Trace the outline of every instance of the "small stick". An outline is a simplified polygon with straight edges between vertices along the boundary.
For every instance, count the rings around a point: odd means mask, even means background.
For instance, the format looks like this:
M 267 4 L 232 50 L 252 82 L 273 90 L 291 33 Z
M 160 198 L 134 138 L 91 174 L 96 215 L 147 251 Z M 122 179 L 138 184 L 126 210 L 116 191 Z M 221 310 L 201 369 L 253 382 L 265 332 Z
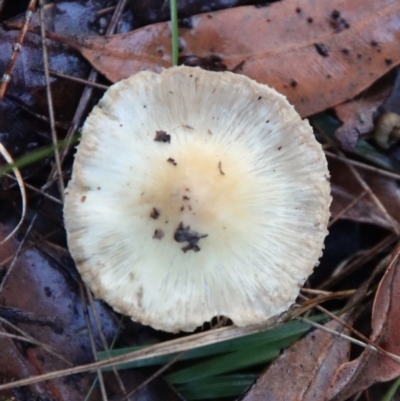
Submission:
M 365 191 L 367 191 L 370 197 L 377 207 L 383 214 L 388 223 L 392 226 L 394 232 L 398 235 L 400 234 L 400 230 L 398 224 L 394 218 L 390 215 L 385 207 L 381 201 L 372 190 L 366 182 L 352 164 L 345 162 L 347 166 L 352 173 L 355 178 Z M 342 156 L 344 154 L 339 154 Z
M 330 158 L 347 163 L 368 171 L 372 171 L 373 172 L 389 178 L 392 178 L 396 180 L 400 180 L 400 174 L 393 173 L 379 168 L 368 165 L 364 163 L 360 162 L 341 156 L 339 156 L 333 153 L 326 151 L 325 150 L 325 155 Z
M 61 72 L 49 69 L 49 74 L 53 76 L 54 76 L 75 82 L 80 83 L 84 85 L 99 89 L 106 90 L 108 90 L 109 86 L 107 85 L 100 84 L 96 82 L 92 82 L 81 78 L 75 77 L 65 74 L 61 73 Z M 34 69 L 36 70 L 40 70 L 41 72 L 41 69 Z
M 104 333 L 100 317 L 97 311 L 95 303 L 91 292 L 88 286 L 85 283 L 85 291 L 87 295 L 89 302 L 90 307 L 95 321 L 98 334 L 102 343 L 103 349 L 109 354 L 110 351 Z M 113 371 L 121 391 L 126 398 L 128 398 L 126 389 L 116 367 L 112 366 Z
M 51 90 L 50 85 L 50 81 L 47 49 L 46 42 L 46 38 L 44 16 L 44 0 L 39 0 L 40 26 L 41 31 L 42 49 L 46 88 L 46 92 L 51 131 L 52 139 L 54 147 L 54 154 L 58 176 L 59 191 L 62 201 L 64 198 L 64 194 L 65 186 L 63 178 L 60 156 L 59 151 L 57 147 L 58 141 L 55 122 L 53 104 Z
M 301 317 L 297 317 L 298 320 L 308 324 L 311 326 L 319 329 L 333 335 L 346 340 L 359 346 L 377 352 L 381 351 L 376 347 L 368 344 L 353 338 L 344 334 L 328 328 L 324 326 L 310 320 L 306 318 Z M 397 362 L 400 362 L 400 357 L 396 355 L 389 353 L 385 353 L 383 354 L 389 357 L 393 360 Z
M 28 107 L 25 103 L 11 95 L 6 95 L 6 99 L 13 103 L 27 113 L 39 120 L 49 124 L 50 123 L 48 117 L 45 116 L 35 112 Z M 56 121 L 55 123 L 56 127 L 66 130 L 68 129 L 68 125 L 65 123 Z M 48 140 L 48 136 L 42 133 L 37 133 L 42 136 Z M 32 68 L 32 70 L 37 70 L 33 68 Z M 43 71 L 43 69 L 40 70 Z
M 127 397 L 131 397 L 134 393 L 135 394 L 141 389 L 152 381 L 158 377 L 165 371 L 178 361 L 185 352 L 185 350 L 177 355 L 170 361 L 159 369 L 139 385 L 127 395 Z
M 5 239 L 0 242 L 0 246 L 1 245 L 8 241 L 18 230 L 21 226 L 25 217 L 26 211 L 26 193 L 23 179 L 17 167 L 13 167 L 12 169 L 16 178 L 18 185 L 20 189 L 22 200 L 22 208 L 20 221 L 17 225 L 12 231 Z M 4 146 L 0 142 L 0 153 L 9 164 L 12 165 L 14 164 L 14 161 Z
M 1 282 L 0 283 L 0 293 L 1 293 L 3 289 L 5 284 L 9 277 L 15 265 L 18 258 L 27 239 L 32 229 L 36 219 L 38 215 L 37 211 L 33 217 L 27 229 L 23 238 L 20 242 L 11 262 Z
M 355 204 L 363 198 L 368 192 L 369 191 L 365 190 L 364 191 L 344 208 L 329 222 L 328 227 L 329 228 L 338 220 L 344 215 L 351 209 L 355 206 Z
M 61 151 L 60 156 L 61 164 L 66 156 L 69 150 L 72 141 L 72 137 L 78 129 L 83 115 L 91 97 L 93 88 L 87 86 L 84 90 L 78 105 L 74 116 L 68 131 L 65 138 L 66 140 L 66 144 L 65 148 Z M 127 3 L 127 0 L 119 0 L 115 9 L 109 25 L 106 32 L 106 36 L 113 34 L 117 25 L 117 23 Z M 97 71 L 92 68 L 87 81 L 93 82 L 97 80 L 98 75 Z M 56 169 L 53 167 L 50 173 L 48 180 L 52 180 L 56 175 Z
M 394 234 L 390 234 L 377 244 L 369 249 L 359 257 L 350 263 L 345 266 L 340 272 L 332 276 L 325 281 L 319 285 L 318 289 L 326 290 L 326 289 L 335 285 L 341 281 L 345 277 L 352 273 L 363 264 L 367 262 L 391 245 L 397 240 L 397 236 Z
M 96 344 L 92 327 L 89 316 L 89 314 L 84 290 L 85 288 L 83 283 L 80 283 L 79 287 L 80 289 L 80 294 L 85 321 L 87 329 L 94 360 L 98 361 L 97 351 Z M 98 379 L 103 400 L 108 401 L 108 398 L 105 386 L 102 369 L 96 369 Z
M 63 205 L 63 202 L 60 200 L 35 187 L 34 186 L 27 183 L 24 183 L 25 187 L 30 190 L 41 195 L 42 195 L 53 202 L 57 203 L 58 204 Z M 13 180 L 18 181 L 17 178 L 16 178 L 9 174 L 5 174 L 5 176 Z
M 19 53 L 22 47 L 24 39 L 30 23 L 34 9 L 35 9 L 37 0 L 30 0 L 25 16 L 24 23 L 20 31 L 16 41 L 13 47 L 13 51 L 11 57 L 3 75 L 0 82 L 0 102 L 3 99 L 9 83 L 10 82 L 12 73 Z
M 115 10 L 116 6 L 111 6 L 100 10 L 96 12 L 96 17 L 100 17 L 104 15 L 109 13 L 110 12 Z

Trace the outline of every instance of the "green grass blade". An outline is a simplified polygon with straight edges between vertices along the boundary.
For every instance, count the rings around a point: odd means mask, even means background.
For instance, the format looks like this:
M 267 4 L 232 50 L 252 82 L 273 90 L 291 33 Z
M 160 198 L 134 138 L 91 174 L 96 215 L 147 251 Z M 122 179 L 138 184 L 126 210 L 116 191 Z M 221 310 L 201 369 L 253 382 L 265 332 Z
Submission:
M 263 344 L 251 348 L 247 348 L 220 356 L 208 361 L 198 363 L 192 366 L 183 369 L 166 376 L 167 381 L 174 385 L 188 382 L 190 381 L 222 374 L 266 363 L 277 357 L 282 349 L 288 346 L 294 341 L 299 338 L 299 334 L 267 345 Z
M 382 401 L 392 401 L 392 400 L 397 392 L 399 387 L 400 387 L 400 377 L 395 380 L 392 383 L 390 387 L 386 393 L 381 400 Z
M 238 374 L 234 375 L 230 375 L 210 378 L 206 380 L 197 380 L 183 385 L 179 385 L 174 388 L 187 400 L 215 399 L 216 398 L 237 396 L 244 393 L 259 376 L 256 374 Z
M 8 164 L 0 167 L 0 177 L 5 174 L 10 173 L 14 167 L 19 169 L 27 166 L 44 159 L 53 155 L 55 149 L 61 149 L 65 147 L 69 142 L 65 139 L 59 141 L 56 146 L 52 145 L 45 146 L 41 148 L 35 150 L 19 158 L 12 164 Z M 73 145 L 77 143 L 80 135 L 77 135 L 71 139 L 70 145 Z
M 172 66 L 176 66 L 178 63 L 178 25 L 177 4 L 177 0 L 170 0 L 170 4 L 171 26 L 171 31 L 172 53 Z
M 289 339 L 298 338 L 310 329 L 309 325 L 296 320 L 294 320 L 276 328 L 259 333 L 219 343 L 197 348 L 184 353 L 179 361 L 206 357 L 218 355 L 254 347 L 260 345 L 264 346 L 279 341 L 285 342 Z M 117 367 L 120 370 L 124 369 L 158 365 L 164 365 L 173 359 L 177 355 L 176 353 L 122 364 Z M 115 350 L 110 353 L 110 357 L 114 357 L 126 354 L 146 347 L 132 347 Z M 107 359 L 107 354 L 104 352 L 99 352 L 98 355 L 99 360 Z M 319 321 L 327 317 L 324 315 L 318 315 L 312 320 Z

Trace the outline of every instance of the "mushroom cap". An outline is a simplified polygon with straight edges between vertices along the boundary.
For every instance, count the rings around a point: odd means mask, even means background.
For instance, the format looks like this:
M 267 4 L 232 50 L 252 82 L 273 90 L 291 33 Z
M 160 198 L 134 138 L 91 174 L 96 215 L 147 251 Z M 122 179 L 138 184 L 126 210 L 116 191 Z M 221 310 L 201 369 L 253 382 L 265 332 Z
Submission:
M 166 331 L 191 331 L 216 316 L 228 316 L 238 327 L 258 323 L 284 312 L 294 302 L 303 283 L 311 273 L 321 255 L 329 217 L 330 194 L 329 177 L 326 160 L 307 120 L 302 120 L 283 95 L 246 77 L 228 72 L 213 72 L 182 66 L 164 70 L 160 74 L 144 71 L 112 85 L 89 116 L 84 125 L 65 199 L 64 215 L 69 249 L 83 278 L 97 297 L 103 299 L 117 311 L 141 323 Z

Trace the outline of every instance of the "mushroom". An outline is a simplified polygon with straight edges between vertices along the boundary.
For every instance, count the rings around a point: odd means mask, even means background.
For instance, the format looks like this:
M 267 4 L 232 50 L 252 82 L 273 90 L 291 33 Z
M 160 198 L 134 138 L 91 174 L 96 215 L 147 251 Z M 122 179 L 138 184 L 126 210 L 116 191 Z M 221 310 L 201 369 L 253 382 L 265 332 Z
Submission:
M 294 303 L 300 288 L 312 271 L 321 255 L 329 217 L 330 191 L 326 158 L 307 120 L 302 120 L 283 95 L 246 77 L 228 72 L 214 72 L 182 66 L 164 70 L 159 74 L 147 71 L 136 74 L 111 86 L 87 119 L 84 125 L 65 199 L 64 215 L 69 249 L 83 278 L 97 297 L 106 301 L 117 311 L 154 328 L 172 332 L 191 331 L 216 316 L 228 316 L 238 327 L 262 322 L 285 311 Z
M 392 112 L 385 112 L 378 118 L 375 124 L 374 130 L 372 134 L 376 142 L 380 147 L 384 149 L 388 149 L 400 140 L 400 115 L 396 113 Z

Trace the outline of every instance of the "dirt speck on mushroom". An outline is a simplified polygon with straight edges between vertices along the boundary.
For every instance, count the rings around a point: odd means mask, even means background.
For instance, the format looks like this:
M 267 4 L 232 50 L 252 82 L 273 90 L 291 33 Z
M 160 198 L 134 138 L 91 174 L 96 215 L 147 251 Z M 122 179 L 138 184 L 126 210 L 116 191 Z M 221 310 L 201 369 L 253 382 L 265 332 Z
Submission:
M 151 210 L 150 217 L 153 219 L 158 219 L 158 218 L 160 215 L 160 213 L 158 209 L 154 207 L 153 206 L 152 212 Z
M 159 239 L 159 240 L 163 238 L 165 235 L 163 231 L 164 230 L 158 229 L 157 228 L 154 232 L 153 238 L 155 239 Z
M 195 252 L 199 252 L 201 248 L 197 245 L 200 239 L 208 237 L 208 234 L 201 235 L 195 231 L 191 230 L 189 225 L 185 227 L 183 223 L 181 222 L 175 231 L 174 236 L 174 240 L 179 243 L 185 242 L 189 243 L 181 249 L 185 253 L 190 250 L 192 250 Z
M 222 169 L 222 163 L 223 162 L 219 161 L 218 166 L 219 171 L 221 175 L 225 175 L 225 174 Z
M 168 133 L 162 130 L 158 130 L 157 132 L 156 130 L 156 135 L 154 139 L 154 141 L 158 142 L 169 143 L 170 143 L 171 139 L 171 136 L 167 134 Z

